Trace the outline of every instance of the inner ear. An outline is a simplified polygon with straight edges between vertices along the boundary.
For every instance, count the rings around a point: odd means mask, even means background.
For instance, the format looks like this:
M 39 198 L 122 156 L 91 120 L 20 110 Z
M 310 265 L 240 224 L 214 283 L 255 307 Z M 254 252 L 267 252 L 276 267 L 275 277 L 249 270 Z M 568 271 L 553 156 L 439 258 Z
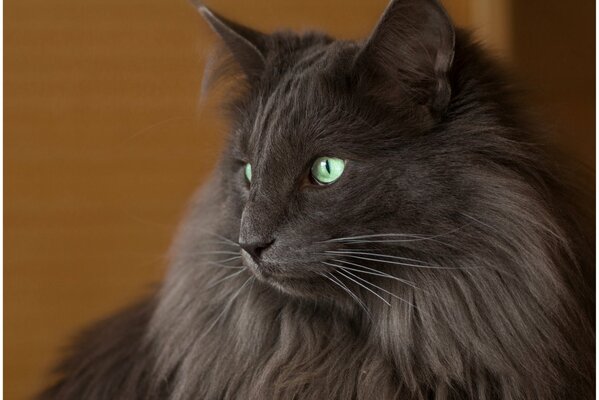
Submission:
M 199 0 L 192 0 L 192 2 L 198 9 L 201 14 L 213 30 L 223 41 L 229 51 L 248 79 L 256 79 L 261 75 L 265 67 L 266 49 L 266 39 L 267 35 L 227 19 L 214 12 L 207 7 Z
M 374 30 L 363 46 L 356 59 L 355 64 L 359 71 L 370 78 L 369 84 L 373 85 L 375 90 L 393 105 L 405 104 L 406 101 L 426 106 L 434 116 L 444 112 L 450 101 L 451 89 L 447 76 L 453 61 L 455 38 L 455 32 L 451 21 L 443 7 L 436 0 L 392 0 Z

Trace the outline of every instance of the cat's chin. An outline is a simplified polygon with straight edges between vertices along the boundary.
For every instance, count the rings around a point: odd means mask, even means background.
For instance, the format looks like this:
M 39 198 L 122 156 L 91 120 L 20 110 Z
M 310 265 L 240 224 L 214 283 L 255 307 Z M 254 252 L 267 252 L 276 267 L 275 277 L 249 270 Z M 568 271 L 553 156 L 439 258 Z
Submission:
M 270 285 L 278 287 L 296 286 L 301 283 L 307 280 L 306 278 L 291 276 L 283 273 L 266 270 L 263 268 L 260 267 L 256 268 L 248 268 L 254 275 L 259 280 Z
M 326 289 L 326 280 L 319 274 L 314 271 L 308 264 L 302 267 L 295 264 L 291 265 L 268 262 L 263 262 L 257 263 L 248 255 L 242 252 L 242 259 L 245 266 L 259 281 L 283 293 L 297 297 L 306 298 L 319 298 L 323 296 L 323 293 L 327 293 Z
M 261 282 L 285 294 L 291 295 L 295 297 L 310 298 L 320 297 L 323 292 L 323 280 L 321 276 L 308 274 L 298 275 L 293 275 L 274 269 L 270 269 L 253 265 L 255 266 L 248 266 L 248 270 Z
M 281 292 L 295 297 L 308 298 L 312 298 L 316 297 L 315 287 L 318 286 L 316 282 L 308 279 L 288 278 L 274 278 L 272 277 L 262 281 Z

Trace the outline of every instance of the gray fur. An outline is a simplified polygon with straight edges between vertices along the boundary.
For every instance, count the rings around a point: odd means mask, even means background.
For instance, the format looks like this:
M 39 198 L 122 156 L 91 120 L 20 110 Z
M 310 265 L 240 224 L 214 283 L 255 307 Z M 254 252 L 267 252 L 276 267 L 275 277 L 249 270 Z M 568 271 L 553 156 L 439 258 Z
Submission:
M 228 106 L 233 123 L 229 144 L 212 177 L 195 198 L 173 247 L 171 265 L 164 283 L 150 299 L 84 333 L 61 368 L 61 379 L 39 399 L 298 399 L 592 399 L 594 391 L 593 228 L 566 179 L 510 91 L 502 74 L 462 30 L 455 32 L 444 11 L 433 0 L 395 0 L 368 41 L 361 43 L 334 40 L 324 34 L 251 33 L 265 59 L 262 72 L 248 80 Z M 341 180 L 324 188 L 305 180 L 314 159 L 325 154 L 349 160 Z M 249 260 L 236 244 L 241 237 L 273 242 L 256 262 Z M 249 186 L 242 173 L 245 162 L 252 163 L 253 177 Z

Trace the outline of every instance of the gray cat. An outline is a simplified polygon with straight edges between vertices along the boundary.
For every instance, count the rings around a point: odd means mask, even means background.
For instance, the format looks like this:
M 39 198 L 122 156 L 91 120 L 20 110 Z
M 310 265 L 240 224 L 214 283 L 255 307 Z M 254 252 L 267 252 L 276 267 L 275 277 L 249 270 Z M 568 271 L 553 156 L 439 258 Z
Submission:
M 591 399 L 594 395 L 594 228 L 564 175 L 509 89 L 504 75 L 464 31 L 456 30 L 442 7 L 434 0 L 392 0 L 370 37 L 361 42 L 336 40 L 324 34 L 261 33 L 225 19 L 199 3 L 198 9 L 222 40 L 230 56 L 209 77 L 214 82 L 224 70 L 235 83 L 236 93 L 227 105 L 232 123 L 229 143 L 211 179 L 195 199 L 174 246 L 172 263 L 164 283 L 155 294 L 83 333 L 60 368 L 58 382 L 38 397 L 43 400 L 158 399 L 295 399 Z

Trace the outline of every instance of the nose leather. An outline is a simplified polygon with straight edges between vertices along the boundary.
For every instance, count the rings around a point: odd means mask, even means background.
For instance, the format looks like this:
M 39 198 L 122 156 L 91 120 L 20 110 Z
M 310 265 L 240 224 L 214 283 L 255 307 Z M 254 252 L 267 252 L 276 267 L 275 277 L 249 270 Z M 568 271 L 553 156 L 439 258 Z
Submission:
M 249 241 L 240 240 L 239 244 L 243 250 L 245 250 L 252 258 L 255 262 L 259 262 L 262 254 L 264 250 L 271 246 L 274 240 L 252 240 L 251 237 Z

